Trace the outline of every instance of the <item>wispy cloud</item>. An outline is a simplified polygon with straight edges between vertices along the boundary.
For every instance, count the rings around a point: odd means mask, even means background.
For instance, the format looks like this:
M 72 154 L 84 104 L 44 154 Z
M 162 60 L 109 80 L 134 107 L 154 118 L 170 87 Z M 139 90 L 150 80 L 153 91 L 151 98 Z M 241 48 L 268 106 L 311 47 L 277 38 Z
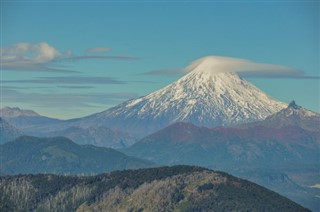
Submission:
M 300 70 L 294 68 L 281 65 L 259 63 L 244 59 L 235 58 L 218 56 L 208 56 L 197 60 L 193 62 L 185 68 L 178 69 L 158 70 L 147 72 L 144 74 L 159 75 L 164 75 L 185 74 L 190 72 L 196 69 L 205 69 L 212 72 L 216 73 L 227 72 L 238 72 L 241 76 L 250 77 L 256 77 L 279 78 L 314 79 L 319 79 L 319 76 L 306 76 L 305 73 Z
M 75 86 L 69 85 L 71 86 L 67 85 L 69 86 L 63 85 L 61 86 L 56 86 L 59 88 L 76 89 L 89 89 L 96 88 L 93 86 Z
M 37 89 L 45 89 L 49 87 L 47 86 L 15 86 L 5 85 L 1 84 L 1 88 L 4 90 L 9 89 L 9 90 L 11 89 L 18 90 L 22 90 Z
M 64 52 L 60 51 L 54 47 L 45 42 L 37 43 L 17 43 L 5 48 L 1 48 L 0 60 L 3 70 L 26 71 L 38 71 L 59 72 L 63 72 L 70 73 L 74 72 L 79 73 L 79 72 L 72 70 L 67 69 L 58 64 L 60 62 L 67 61 L 90 60 L 94 59 L 97 60 L 135 60 L 140 58 L 135 57 L 120 55 L 113 55 L 109 56 L 99 55 L 90 55 L 95 53 L 103 53 L 107 52 L 111 50 L 110 48 L 102 47 L 97 47 L 88 49 L 87 52 L 89 55 L 75 55 L 70 48 Z
M 15 86 L 1 85 L 1 88 L 4 89 L 22 90 L 39 89 L 57 88 L 75 89 L 91 89 L 95 88 L 95 86 L 83 85 L 65 85 L 47 86 L 31 86 L 27 85 L 23 86 Z
M 100 77 L 80 76 L 62 76 L 58 77 L 39 77 L 34 79 L 24 80 L 4 80 L 0 82 L 5 83 L 17 83 L 21 84 L 21 83 L 42 84 L 66 84 L 70 85 L 89 84 L 127 84 L 127 82 L 118 80 L 114 78 L 108 77 L 98 76 Z
M 63 107 L 72 108 L 91 107 L 97 104 L 101 105 L 116 104 L 120 103 L 126 100 L 138 97 L 138 94 L 134 93 L 127 92 L 109 93 L 92 93 L 94 92 L 86 93 L 51 93 L 21 92 L 16 90 L 10 89 L 3 89 L 3 94 L 2 98 L 4 102 L 11 103 L 26 103 L 32 105 L 36 107 L 52 107 L 65 108 Z
M 85 55 L 83 56 L 75 56 L 64 58 L 62 59 L 64 60 L 68 60 L 72 61 L 72 60 L 76 61 L 77 60 L 90 60 L 94 59 L 101 60 L 136 60 L 141 59 L 137 57 L 125 56 L 105 56 L 89 55 Z
M 89 54 L 94 53 L 105 53 L 110 51 L 113 49 L 106 47 L 93 47 L 95 48 L 90 48 L 85 51 Z

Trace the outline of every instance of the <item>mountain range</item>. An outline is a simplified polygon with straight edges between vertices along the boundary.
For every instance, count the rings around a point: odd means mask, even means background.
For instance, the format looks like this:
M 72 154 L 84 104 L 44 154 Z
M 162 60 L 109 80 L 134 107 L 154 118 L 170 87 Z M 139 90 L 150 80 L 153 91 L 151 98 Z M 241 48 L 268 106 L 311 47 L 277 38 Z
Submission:
M 137 138 L 131 134 L 115 129 L 108 128 L 104 126 L 98 125 L 90 126 L 92 127 L 83 128 L 75 126 L 69 126 L 65 124 L 67 121 L 42 116 L 31 110 L 26 110 L 15 107 L 13 108 L 9 107 L 0 108 L 0 113 L 3 118 L 1 118 L 0 126 L 3 131 L 3 143 L 9 141 L 13 140 L 19 136 L 24 134 L 27 135 L 41 137 L 46 137 L 50 136 L 52 137 L 61 136 L 69 138 L 78 144 L 89 144 L 102 147 L 115 148 L 115 149 L 122 148 L 129 146 L 137 141 Z
M 186 164 L 203 165 L 209 167 L 214 167 L 218 164 L 221 168 L 229 165 L 236 166 L 244 164 L 250 166 L 256 165 L 263 166 L 269 166 L 293 164 L 301 164 L 305 163 L 310 164 L 320 162 L 318 155 L 320 148 L 320 128 L 313 124 L 320 122 L 320 115 L 297 106 L 296 104 L 290 104 L 287 108 L 282 110 L 263 121 L 257 122 L 249 126 L 241 127 L 214 128 L 198 127 L 190 123 L 176 123 L 172 125 L 146 137 L 127 149 L 123 150 L 126 154 L 148 159 L 160 164 Z M 300 120 L 290 122 L 290 120 L 296 120 L 297 116 Z
M 209 128 L 196 126 L 190 123 L 178 122 L 144 138 L 130 147 L 121 151 L 128 155 L 145 159 L 145 161 L 138 162 L 124 155 L 119 158 L 119 153 L 115 154 L 115 150 L 85 146 L 80 146 L 65 138 L 46 138 L 22 137 L 1 147 L 4 153 L 1 159 L 4 163 L 1 172 L 10 174 L 25 173 L 42 173 L 46 172 L 59 173 L 90 174 L 119 169 L 144 167 L 156 165 L 146 161 L 165 165 L 182 164 L 200 165 L 229 172 L 241 177 L 246 178 L 279 192 L 310 208 L 317 209 L 315 197 L 319 191 L 308 187 L 317 183 L 320 177 L 317 173 L 319 166 L 320 128 L 315 124 L 320 123 L 319 114 L 307 110 L 291 102 L 287 108 L 283 109 L 261 121 L 231 127 Z M 61 132 L 57 132 L 57 135 L 64 134 L 74 138 L 80 137 L 79 143 L 84 144 L 83 139 L 88 143 L 90 136 L 105 137 L 105 140 L 100 140 L 102 145 L 108 141 L 112 140 L 112 131 L 108 128 L 95 131 L 95 127 L 89 130 L 74 127 Z M 116 159 L 111 163 L 101 164 L 104 160 L 108 161 L 110 157 Z M 126 146 L 115 142 L 116 147 L 122 148 Z M 130 165 L 126 166 L 124 161 L 131 161 Z M 92 140 L 92 144 L 99 145 L 96 140 Z M 99 165 L 90 167 L 91 163 Z M 304 167 L 303 175 L 300 167 Z M 104 130 L 105 134 L 98 133 Z M 47 160 L 41 161 L 45 156 Z M 100 159 L 97 155 L 103 155 Z M 59 145 L 55 143 L 60 140 Z M 83 137 L 79 135 L 89 135 Z M 293 198 L 291 194 L 296 194 Z
M 312 125 L 312 123 L 320 123 L 320 118 L 319 114 L 309 111 L 291 102 L 288 107 L 274 114 L 263 121 L 233 127 L 213 128 L 199 127 L 189 123 L 176 123 L 144 138 L 130 147 L 122 150 L 125 154 L 149 160 L 162 165 L 187 164 L 192 165 L 199 165 L 218 170 L 225 171 L 260 184 L 266 187 L 274 190 L 316 211 L 320 209 L 318 203 L 319 190 L 309 187 L 320 182 L 320 176 L 319 172 L 320 166 L 319 154 L 320 150 L 320 129 Z M 300 121 L 290 121 L 298 117 Z
M 222 170 L 258 183 L 276 191 L 316 211 L 320 210 L 318 203 L 319 190 L 314 186 L 320 184 L 319 164 L 320 140 L 320 115 L 297 105 L 294 101 L 288 105 L 274 99 L 253 85 L 236 74 L 222 70 L 215 70 L 219 65 L 217 58 L 208 56 L 195 62 L 184 70 L 188 73 L 180 79 L 164 88 L 143 97 L 127 101 L 107 110 L 85 117 L 68 120 L 62 120 L 45 117 L 34 112 L 17 108 L 6 108 L 1 110 L 1 115 L 6 123 L 17 129 L 23 134 L 46 137 L 51 136 L 65 136 L 80 144 L 92 144 L 98 146 L 120 148 L 122 152 L 131 156 L 145 159 L 161 165 L 189 164 Z M 49 153 L 64 163 L 70 169 L 78 166 L 77 172 L 83 168 L 86 173 L 90 170 L 80 164 L 87 164 L 82 162 L 75 167 L 71 155 L 75 154 L 79 160 L 85 159 L 95 164 L 100 164 L 94 156 L 101 154 L 94 151 L 85 154 L 92 155 L 92 161 L 85 157 L 81 158 L 84 149 L 93 146 L 80 146 L 70 142 L 67 148 Z M 36 155 L 38 159 L 44 151 L 36 145 L 35 152 L 30 151 L 17 161 L 9 155 L 8 167 L 11 159 L 19 171 L 28 165 L 23 163 Z M 9 146 L 15 144 L 22 145 L 15 140 L 4 145 Z M 42 167 L 38 171 L 45 169 L 44 163 L 35 164 Z M 103 170 L 95 167 L 91 168 L 99 172 Z M 77 153 L 71 151 L 77 149 Z M 36 140 L 43 138 L 32 138 Z
M 117 130 L 118 129 L 112 129 L 102 126 L 95 126 L 97 127 L 92 126 L 87 128 L 74 127 L 70 127 L 66 129 L 59 131 L 54 132 L 50 135 L 55 136 L 63 136 L 68 138 L 72 140 L 78 144 L 88 144 L 97 146 L 102 147 L 107 147 L 117 149 L 124 148 L 130 146 L 138 141 L 136 137 L 131 134 Z
M 276 193 L 250 182 L 229 175 L 225 173 L 213 171 L 198 167 L 184 166 L 175 166 L 173 167 L 167 167 L 133 170 L 119 171 L 101 175 L 88 177 L 64 176 L 51 175 L 47 174 L 35 175 L 25 175 L 0 177 L 0 211 L 18 211 L 22 209 L 28 211 L 108 211 L 112 212 L 121 211 L 280 211 L 284 212 L 288 211 L 310 211 L 299 205 Z

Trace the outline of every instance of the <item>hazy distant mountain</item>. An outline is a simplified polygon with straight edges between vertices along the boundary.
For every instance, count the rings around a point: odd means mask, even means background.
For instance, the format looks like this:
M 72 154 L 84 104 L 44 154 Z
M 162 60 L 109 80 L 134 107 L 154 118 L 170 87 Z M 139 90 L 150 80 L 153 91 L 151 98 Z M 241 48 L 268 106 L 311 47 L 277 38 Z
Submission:
M 107 110 L 81 119 L 74 120 L 75 124 L 82 126 L 91 126 L 97 123 L 110 127 L 143 135 L 153 132 L 176 122 L 189 122 L 199 126 L 204 126 L 211 127 L 237 125 L 263 119 L 272 114 L 286 107 L 286 104 L 273 99 L 253 85 L 247 81 L 241 78 L 235 73 L 216 73 L 220 70 L 212 70 L 219 62 L 216 58 L 208 56 L 197 61 L 190 66 L 191 71 L 186 75 L 177 81 L 169 85 L 162 89 L 140 98 L 130 100 Z
M 320 174 L 319 172 L 320 168 L 320 164 L 307 165 L 309 164 L 299 165 L 294 164 L 286 167 L 284 166 L 280 167 L 268 168 L 263 167 L 252 169 L 243 169 L 237 172 L 237 176 L 248 180 L 254 182 L 267 188 L 277 192 L 306 207 L 314 211 L 320 211 L 319 199 L 320 189 L 310 187 L 319 183 L 320 178 Z
M 12 108 L 10 107 L 5 107 L 1 109 L 0 108 L 0 112 L 5 120 L 12 125 L 17 128 L 25 134 L 32 135 L 47 135 L 47 132 L 53 130 L 54 127 L 52 125 L 63 122 L 62 120 L 47 117 L 39 115 L 39 114 L 31 110 L 24 110 L 17 107 Z M 56 125 L 54 126 L 58 126 L 60 125 Z
M 17 117 L 22 116 L 26 116 L 31 117 L 40 116 L 39 114 L 31 110 L 27 110 L 21 109 L 17 107 L 3 107 L 5 108 L 1 108 L 0 111 L 1 117 L 8 119 Z
M 13 108 L 5 107 L 0 109 L 6 121 L 16 128 L 21 132 L 19 135 L 24 134 L 34 136 L 47 137 L 62 136 L 67 137 L 79 144 L 90 144 L 102 147 L 120 148 L 124 148 L 136 142 L 138 139 L 131 134 L 115 129 L 111 129 L 103 126 L 99 123 L 94 123 L 93 126 L 83 128 L 75 126 L 67 121 L 42 116 L 35 112 L 30 110 L 24 110 L 17 107 Z M 19 136 L 15 136 L 12 140 L 10 136 L 11 141 Z
M 78 127 L 71 127 L 61 131 L 54 132 L 53 134 L 57 136 L 64 136 L 70 139 L 79 144 L 89 144 L 102 147 L 117 148 L 115 149 L 123 148 L 127 147 L 135 143 L 138 140 L 134 136 L 127 133 L 122 132 L 118 130 L 113 130 L 106 127 L 100 126 L 95 127 L 90 127 L 85 129 Z
M 183 166 L 176 166 L 172 167 L 166 167 L 147 169 L 120 171 L 102 175 L 89 177 L 79 177 L 48 175 L 31 175 L 8 177 L 4 177 L 0 178 L 0 211 L 17 211 L 21 208 L 27 211 L 108 211 L 112 212 L 123 211 L 279 211 L 283 212 L 290 211 L 310 211 L 276 193 L 255 184 L 229 175 L 225 173 L 212 171 L 197 167 Z M 15 194 L 19 191 L 19 195 Z
M 22 135 L 22 133 L 16 128 L 12 126 L 0 117 L 0 144 L 7 143 L 5 142 L 11 141 L 18 137 Z
M 152 163 L 147 161 L 129 157 L 115 150 L 108 148 L 97 147 L 90 145 L 78 145 L 66 138 L 61 137 L 49 138 L 41 138 L 26 136 L 22 136 L 11 142 L 1 145 L 1 153 L 0 157 L 1 161 L 0 173 L 12 174 L 35 173 L 79 174 L 94 174 L 106 172 L 114 170 L 119 170 L 136 168 L 151 167 Z

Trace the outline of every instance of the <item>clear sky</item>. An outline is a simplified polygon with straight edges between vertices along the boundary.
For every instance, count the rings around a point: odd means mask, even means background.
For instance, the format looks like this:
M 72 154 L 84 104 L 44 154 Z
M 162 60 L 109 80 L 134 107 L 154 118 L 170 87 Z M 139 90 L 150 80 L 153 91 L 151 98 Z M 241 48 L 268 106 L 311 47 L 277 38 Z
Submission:
M 147 94 L 161 88 L 177 79 L 183 75 L 158 75 L 145 73 L 160 70 L 173 70 L 185 67 L 193 61 L 205 56 L 212 55 L 245 59 L 258 63 L 275 64 L 299 70 L 300 76 L 264 76 L 246 78 L 274 98 L 287 103 L 294 99 L 300 105 L 314 111 L 320 112 L 319 49 L 319 16 L 320 6 L 319 1 L 12 1 L 1 0 L 1 106 L 16 106 L 22 108 L 35 110 L 41 114 L 53 117 L 68 118 L 83 116 L 104 110 L 126 100 Z

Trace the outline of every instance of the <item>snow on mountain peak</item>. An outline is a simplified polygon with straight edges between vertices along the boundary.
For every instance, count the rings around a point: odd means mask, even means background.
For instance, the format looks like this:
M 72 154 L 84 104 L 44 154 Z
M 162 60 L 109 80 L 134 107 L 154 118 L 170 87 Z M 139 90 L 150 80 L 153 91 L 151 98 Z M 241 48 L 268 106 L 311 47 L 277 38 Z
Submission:
M 167 86 L 146 96 L 128 101 L 98 114 L 93 115 L 88 118 L 95 122 L 105 123 L 107 126 L 129 131 L 143 131 L 149 133 L 169 125 L 175 122 L 190 122 L 196 125 L 210 127 L 235 125 L 263 119 L 270 115 L 287 107 L 287 105 L 272 98 L 247 81 L 238 76 L 236 73 L 229 71 L 231 66 L 235 63 L 233 59 L 223 58 L 213 56 L 209 56 L 196 61 L 186 68 L 190 72 L 178 80 Z M 239 64 L 241 60 L 235 62 Z

